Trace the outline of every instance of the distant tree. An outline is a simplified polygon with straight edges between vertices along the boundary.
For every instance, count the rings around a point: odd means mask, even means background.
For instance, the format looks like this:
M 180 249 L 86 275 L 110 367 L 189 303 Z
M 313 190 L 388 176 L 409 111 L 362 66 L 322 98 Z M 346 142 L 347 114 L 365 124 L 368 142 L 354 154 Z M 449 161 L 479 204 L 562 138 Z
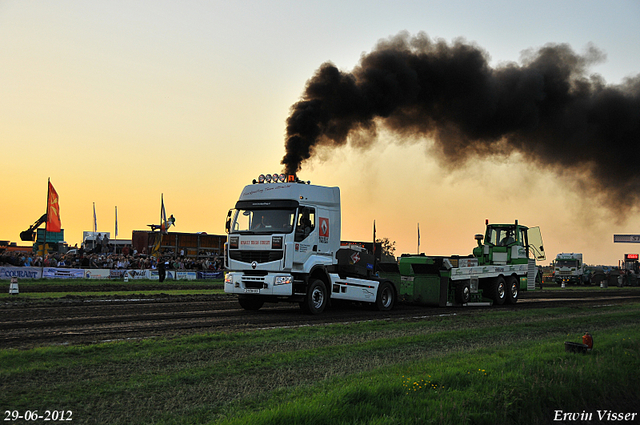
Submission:
M 388 238 L 383 238 L 381 239 L 376 239 L 376 242 L 381 244 L 382 249 L 381 256 L 381 261 L 386 262 L 396 262 L 395 254 L 396 246 L 395 248 L 396 241 L 391 242 Z

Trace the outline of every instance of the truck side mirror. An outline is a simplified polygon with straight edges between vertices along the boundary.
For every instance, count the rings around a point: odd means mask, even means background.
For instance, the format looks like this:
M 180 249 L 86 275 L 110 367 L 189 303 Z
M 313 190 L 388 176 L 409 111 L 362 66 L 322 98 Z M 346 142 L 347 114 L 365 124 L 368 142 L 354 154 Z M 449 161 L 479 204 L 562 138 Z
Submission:
M 230 227 L 232 210 L 230 209 L 228 212 L 226 219 L 225 226 L 225 230 L 227 234 L 230 232 Z

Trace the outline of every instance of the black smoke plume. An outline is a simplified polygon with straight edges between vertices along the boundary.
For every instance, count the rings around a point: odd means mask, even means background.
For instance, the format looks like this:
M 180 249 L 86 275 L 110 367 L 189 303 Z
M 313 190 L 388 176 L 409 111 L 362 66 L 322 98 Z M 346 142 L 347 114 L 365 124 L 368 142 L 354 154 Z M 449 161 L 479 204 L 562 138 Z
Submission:
M 393 130 L 400 138 L 430 140 L 445 165 L 456 168 L 471 158 L 519 153 L 527 160 L 547 169 L 576 176 L 582 186 L 595 191 L 617 205 L 633 205 L 640 199 L 640 75 L 625 79 L 622 85 L 607 85 L 600 76 L 586 74 L 590 65 L 603 60 L 604 54 L 592 46 L 581 56 L 565 44 L 550 44 L 524 53 L 520 63 L 509 63 L 493 68 L 488 63 L 488 54 L 480 48 L 461 39 L 450 43 L 430 39 L 424 32 L 412 37 L 404 32 L 387 40 L 380 41 L 372 52 L 364 54 L 352 72 L 343 72 L 330 63 L 323 64 L 308 82 L 301 100 L 293 105 L 287 123 L 286 150 L 282 163 L 288 173 L 297 173 L 304 161 L 312 157 L 317 146 L 343 146 L 351 136 L 361 146 L 373 143 L 378 126 Z

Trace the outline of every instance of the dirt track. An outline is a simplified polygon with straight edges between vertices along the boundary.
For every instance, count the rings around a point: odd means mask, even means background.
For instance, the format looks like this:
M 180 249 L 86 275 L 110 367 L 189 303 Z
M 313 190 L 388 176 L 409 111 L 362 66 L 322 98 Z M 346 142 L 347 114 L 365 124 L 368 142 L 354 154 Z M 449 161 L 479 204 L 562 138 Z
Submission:
M 89 344 L 98 342 L 163 336 L 167 337 L 199 333 L 220 331 L 233 332 L 278 327 L 292 327 L 373 320 L 423 320 L 451 314 L 479 314 L 499 308 L 504 309 L 521 309 L 569 306 L 610 305 L 640 301 L 640 291 L 623 289 L 594 290 L 541 291 L 522 293 L 519 302 L 515 306 L 489 307 L 437 308 L 397 304 L 392 311 L 383 313 L 358 305 L 335 306 L 316 316 L 304 315 L 296 304 L 267 304 L 260 311 L 251 312 L 240 309 L 235 296 L 223 295 L 141 297 L 137 296 L 104 298 L 82 297 L 30 302 L 17 299 L 0 302 L 0 348 L 24 348 L 54 344 Z

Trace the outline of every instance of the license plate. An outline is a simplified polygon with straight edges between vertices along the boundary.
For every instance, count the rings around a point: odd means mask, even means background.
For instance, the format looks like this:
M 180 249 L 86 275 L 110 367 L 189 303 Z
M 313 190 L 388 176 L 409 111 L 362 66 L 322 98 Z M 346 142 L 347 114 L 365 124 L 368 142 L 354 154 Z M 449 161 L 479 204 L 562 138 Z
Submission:
M 245 289 L 244 292 L 247 293 L 260 293 L 260 290 L 258 289 Z

